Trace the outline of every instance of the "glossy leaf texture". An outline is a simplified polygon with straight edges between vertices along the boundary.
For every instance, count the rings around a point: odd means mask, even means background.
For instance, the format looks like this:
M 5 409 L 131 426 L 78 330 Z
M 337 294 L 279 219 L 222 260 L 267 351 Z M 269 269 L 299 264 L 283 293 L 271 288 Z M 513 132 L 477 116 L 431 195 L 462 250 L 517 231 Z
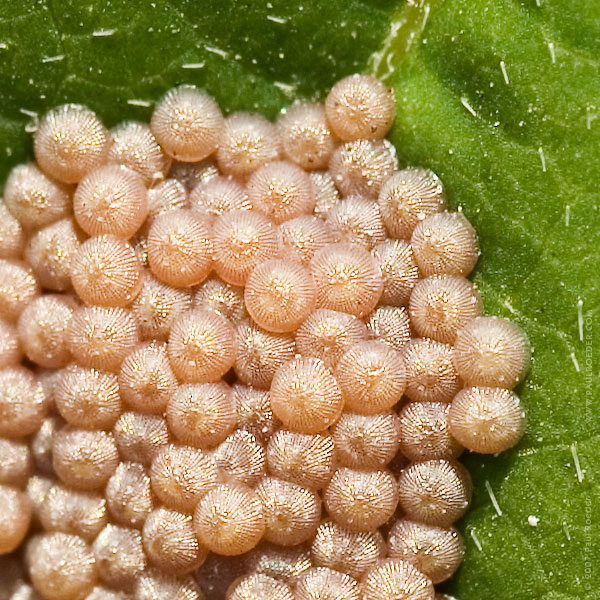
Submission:
M 529 334 L 534 350 L 534 368 L 518 391 L 530 415 L 527 436 L 515 450 L 497 457 L 467 456 L 466 461 L 476 482 L 473 507 L 460 524 L 468 546 L 464 565 L 446 589 L 460 600 L 567 600 L 600 598 L 600 447 L 600 191 L 600 4 L 588 1 L 422 0 L 275 0 L 271 1 L 199 0 L 5 0 L 0 16 L 0 182 L 13 165 L 31 156 L 30 132 L 45 109 L 65 101 L 87 103 L 110 125 L 128 119 L 148 120 L 154 102 L 169 88 L 184 81 L 206 88 L 227 111 L 255 110 L 271 118 L 296 99 L 323 98 L 329 86 L 342 76 L 357 71 L 374 71 L 396 90 L 398 114 L 392 137 L 402 164 L 430 166 L 445 183 L 452 208 L 463 210 L 479 232 L 482 254 L 474 278 L 482 291 L 487 313 L 514 318 Z

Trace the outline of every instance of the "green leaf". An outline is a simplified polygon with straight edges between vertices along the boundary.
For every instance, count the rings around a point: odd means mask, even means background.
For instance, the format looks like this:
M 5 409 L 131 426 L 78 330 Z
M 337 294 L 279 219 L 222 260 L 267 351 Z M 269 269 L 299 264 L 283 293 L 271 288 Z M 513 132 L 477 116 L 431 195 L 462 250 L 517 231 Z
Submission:
M 424 0 L 319 1 L 153 0 L 5 0 L 0 23 L 0 182 L 13 165 L 31 156 L 30 135 L 25 131 L 35 126 L 35 114 L 64 101 L 87 103 L 110 125 L 128 118 L 148 120 L 152 103 L 171 86 L 187 81 L 208 89 L 227 110 L 258 110 L 271 117 L 296 98 L 322 98 L 333 81 L 351 72 L 374 70 L 396 89 L 399 113 L 392 137 L 402 163 L 432 167 L 445 182 L 452 207 L 463 209 L 480 234 L 482 256 L 474 277 L 482 292 L 488 313 L 512 317 L 526 329 L 534 348 L 534 367 L 519 391 L 529 414 L 529 432 L 517 449 L 498 457 L 466 457 L 475 485 L 473 507 L 461 524 L 468 548 L 464 565 L 447 587 L 460 600 L 591 600 L 600 598 L 600 466 L 599 313 L 600 301 L 600 193 L 600 4 L 588 1 Z

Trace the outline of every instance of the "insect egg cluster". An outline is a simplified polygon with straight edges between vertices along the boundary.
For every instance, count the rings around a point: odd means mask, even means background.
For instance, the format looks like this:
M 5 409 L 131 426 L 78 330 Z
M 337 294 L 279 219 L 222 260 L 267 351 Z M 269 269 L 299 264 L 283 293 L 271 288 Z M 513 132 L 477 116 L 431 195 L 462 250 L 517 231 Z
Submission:
M 92 111 L 79 105 L 60 106 L 44 116 L 34 136 L 35 163 L 17 166 L 8 178 L 0 208 L 0 555 L 0 573 L 10 573 L 9 597 L 54 600 L 431 600 L 443 598 L 433 587 L 451 577 L 463 559 L 463 544 L 455 523 L 469 507 L 472 481 L 458 460 L 463 450 L 495 454 L 516 445 L 525 429 L 524 411 L 513 389 L 526 374 L 531 359 L 526 337 L 515 323 L 483 315 L 479 291 L 468 279 L 479 254 L 475 230 L 461 212 L 448 212 L 443 185 L 433 172 L 420 168 L 399 168 L 393 146 L 385 138 L 394 121 L 394 93 L 372 76 L 352 75 L 335 84 L 324 104 L 295 104 L 274 123 L 247 112 L 224 117 L 215 100 L 192 85 L 172 89 L 156 106 L 150 124 L 124 123 L 109 131 Z

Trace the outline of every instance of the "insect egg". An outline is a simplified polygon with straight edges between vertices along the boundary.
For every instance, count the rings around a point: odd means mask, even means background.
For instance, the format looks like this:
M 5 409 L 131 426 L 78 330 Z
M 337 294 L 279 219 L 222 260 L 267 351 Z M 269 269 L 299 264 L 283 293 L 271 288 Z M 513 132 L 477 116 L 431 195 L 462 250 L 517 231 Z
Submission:
M 328 122 L 335 134 L 344 140 L 355 140 L 361 138 L 384 138 L 392 125 L 395 114 L 395 104 L 393 91 L 373 76 L 355 74 L 342 79 L 333 86 L 326 99 L 325 108 Z
M 233 367 L 238 378 L 242 382 L 257 388 L 268 389 L 275 373 L 278 368 L 294 357 L 296 348 L 293 336 L 288 334 L 281 334 L 265 331 L 249 321 L 241 322 L 236 328 L 237 352 Z
M 70 358 L 70 354 L 66 344 L 66 332 L 70 321 L 77 305 L 71 298 L 53 294 L 48 294 L 38 298 L 29 304 L 21 314 L 17 327 L 21 347 L 27 358 L 38 365 L 48 368 L 58 368 L 66 365 Z
M 239 183 L 232 179 L 220 176 L 217 176 L 204 182 L 200 182 L 192 191 L 189 197 L 190 207 L 192 210 L 212 216 L 217 216 L 221 214 L 235 210 L 250 210 L 251 208 L 245 188 Z
M 462 276 L 443 275 L 424 278 L 416 284 L 410 297 L 409 310 L 412 325 L 417 335 L 432 338 L 441 342 L 452 343 L 455 339 L 458 331 L 482 312 L 482 305 L 479 293 L 474 285 Z
M 9 211 L 4 200 L 0 197 L 0 259 L 18 259 L 22 255 L 25 243 L 25 234 L 23 228 L 17 219 Z
M 247 311 L 257 324 L 267 330 L 280 333 L 294 331 L 303 320 L 314 310 L 316 301 L 316 290 L 310 271 L 296 262 L 273 259 L 258 266 L 254 269 L 247 280 L 244 297 Z
M 91 548 L 80 537 L 63 533 L 49 533 L 32 538 L 27 548 L 26 559 L 29 569 L 30 578 L 36 590 L 47 600 L 75 600 L 86 597 L 97 581 L 97 569 Z
M 185 576 L 177 577 L 158 570 L 154 570 L 148 569 L 138 577 L 134 596 L 135 600 L 162 600 L 166 599 L 183 600 L 203 600 L 205 599 L 192 576 Z
M 465 468 L 456 463 L 443 459 L 441 460 L 430 460 L 413 463 L 401 472 L 398 480 L 400 500 L 400 505 L 407 517 L 411 520 L 442 527 L 447 527 L 462 516 L 467 509 L 471 498 L 471 480 Z
M 150 125 L 151 130 L 164 152 L 176 160 L 186 162 L 195 162 L 204 159 L 216 149 L 223 128 L 224 120 L 220 109 L 213 99 L 193 86 L 183 85 L 170 90 L 155 108 Z
M 194 528 L 200 542 L 210 550 L 215 553 L 227 556 L 239 555 L 249 551 L 257 545 L 265 532 L 265 523 L 262 504 L 254 491 L 244 486 L 223 484 L 207 493 L 199 502 L 194 513 Z
M 282 258 L 299 261 L 306 267 L 318 249 L 337 241 L 337 236 L 330 226 L 317 217 L 310 215 L 304 215 L 282 223 L 279 228 L 280 240 L 280 249 Z
M 119 454 L 112 434 L 102 431 L 88 431 L 81 429 L 66 427 L 56 433 L 53 442 L 53 463 L 54 469 L 59 478 L 67 485 L 84 490 L 91 490 L 103 487 L 115 470 L 119 463 Z
M 326 309 L 318 309 L 311 314 L 300 326 L 296 332 L 296 345 L 299 353 L 305 356 L 311 356 L 321 359 L 332 370 L 346 350 L 359 342 L 367 339 L 369 333 L 364 323 L 354 315 Z
M 13 325 L 4 321 L 0 320 L 0 369 L 1 369 L 18 365 L 21 361 L 23 354 L 20 346 L 18 333 L 16 327 Z
M 278 580 L 263 574 L 255 573 L 234 582 L 227 593 L 227 600 L 294 600 L 294 596 L 289 586 Z
M 332 521 L 326 520 L 319 526 L 311 546 L 311 555 L 314 566 L 325 567 L 346 573 L 352 577 L 359 578 L 385 556 L 386 552 L 385 542 L 379 531 L 358 532 L 347 529 Z
M 454 350 L 454 363 L 459 374 L 467 385 L 512 388 L 524 377 L 530 367 L 531 351 L 527 337 L 520 327 L 513 322 L 506 319 L 495 317 L 476 317 L 458 333 Z
M 383 282 L 383 291 L 381 297 L 381 303 L 396 306 L 403 306 L 408 304 L 410 295 L 419 278 L 419 273 L 412 249 L 407 241 L 389 239 L 373 247 L 372 253 L 381 271 Z
M 219 167 L 223 172 L 240 178 L 246 177 L 267 163 L 276 160 L 279 154 L 279 136 L 275 126 L 260 115 L 248 113 L 237 113 L 226 118 L 223 129 L 219 138 L 219 145 L 216 155 Z
M 17 366 L 0 369 L 0 436 L 11 437 L 20 437 L 32 434 L 39 429 L 46 414 L 48 399 L 41 384 L 32 372 L 21 366 Z
M 192 526 L 192 516 L 162 507 L 154 510 L 147 518 L 142 529 L 142 540 L 144 550 L 149 561 L 162 570 L 176 575 L 189 573 L 200 567 L 206 558 L 207 552 L 198 542 Z
M 26 485 L 29 478 L 33 473 L 34 465 L 32 454 L 26 442 L 16 439 L 0 438 L 0 484 L 12 485 L 22 487 Z
M 329 210 L 326 220 L 345 242 L 362 245 L 370 249 L 377 244 L 385 240 L 386 236 L 378 206 L 372 201 L 357 195 L 353 195 L 345 198 Z
M 170 431 L 183 443 L 203 448 L 214 446 L 223 441 L 231 432 L 234 427 L 236 418 L 235 407 L 230 388 L 223 382 L 188 385 L 181 385 L 173 395 L 167 404 L 166 416 Z
M 525 415 L 519 399 L 513 392 L 502 388 L 471 387 L 461 390 L 453 400 L 449 410 L 448 419 L 450 430 L 455 438 L 471 451 L 488 454 L 493 454 L 502 452 L 514 446 L 520 439 L 525 431 L 526 423 Z
M 358 469 L 381 469 L 391 462 L 398 450 L 400 426 L 398 417 L 395 412 L 389 411 L 371 415 L 362 415 L 348 412 L 344 412 L 332 429 L 332 434 L 335 445 L 335 457 L 338 465 Z
M 121 462 L 109 480 L 105 489 L 106 502 L 112 518 L 115 522 L 127 526 L 141 528 L 147 517 L 153 509 L 153 501 L 150 478 L 141 464 L 132 462 Z
M 24 264 L 16 261 L 0 260 L 0 318 L 9 321 L 15 321 L 24 309 L 40 292 L 39 285 L 31 269 Z
M 417 263 L 423 275 L 427 276 L 444 274 L 467 276 L 473 269 L 477 261 L 479 252 L 476 234 L 472 226 L 461 213 L 440 212 L 427 217 L 416 226 L 411 237 L 411 243 Z
M 387 306 L 380 306 L 369 315 L 367 323 L 368 330 L 375 339 L 385 343 L 397 350 L 402 350 L 409 341 L 411 334 L 410 328 L 411 324 L 405 307 Z
M 270 577 L 287 583 L 292 586 L 300 574 L 310 568 L 311 564 L 310 552 L 305 545 L 286 547 L 279 546 L 266 543 L 262 543 L 246 557 L 246 567 L 248 572 L 253 573 L 266 575 Z
M 250 178 L 248 182 L 248 192 L 249 200 L 254 209 L 273 219 L 278 224 L 301 215 L 311 213 L 315 205 L 315 198 L 311 182 L 308 174 L 295 164 L 283 161 L 275 161 L 265 165 L 256 171 Z
M 216 219 L 213 230 L 214 242 L 214 268 L 217 275 L 227 282 L 233 285 L 245 285 L 247 278 L 256 266 L 275 256 L 278 252 L 277 232 L 271 220 L 260 214 L 253 211 L 238 211 L 223 214 Z
M 295 598 L 298 600 L 320 600 L 326 598 L 334 598 L 337 600 L 360 600 L 361 596 L 357 581 L 349 575 L 324 567 L 313 567 L 300 576 L 295 588 Z
M 45 394 L 48 399 L 48 407 L 51 411 L 54 404 L 53 402 L 56 385 L 58 381 L 59 371 L 51 369 L 38 368 L 36 372 L 38 379 L 41 384 Z M 68 299 L 72 299 L 72 296 L 64 296 Z
M 120 164 L 138 173 L 143 179 L 145 184 L 149 185 L 155 181 L 164 178 L 170 167 L 171 161 L 163 152 L 153 135 L 148 125 L 134 122 L 128 122 L 115 127 L 111 132 L 112 143 L 108 155 L 108 162 Z
M 148 190 L 147 196 L 148 208 L 148 222 L 161 214 L 167 213 L 174 210 L 190 208 L 187 191 L 183 185 L 175 179 L 167 179 Z
M 166 340 L 173 324 L 179 317 L 190 309 L 192 304 L 191 292 L 187 289 L 178 289 L 160 281 L 148 272 L 143 272 L 141 279 L 142 283 L 140 291 L 130 307 L 139 327 L 141 337 L 146 340 Z
M 211 456 L 215 462 L 220 480 L 227 483 L 238 483 L 253 486 L 265 475 L 265 450 L 253 434 L 243 430 L 235 430 L 215 449 Z
M 373 200 L 377 198 L 381 187 L 385 180 L 396 171 L 398 165 L 394 148 L 388 141 L 361 139 L 353 142 L 348 142 L 338 147 L 332 155 L 329 166 L 330 172 L 336 185 L 344 196 L 360 195 Z
M 240 287 L 233 286 L 223 281 L 218 277 L 210 277 L 195 290 L 194 299 L 194 307 L 214 311 L 231 320 L 233 324 L 238 323 L 248 317 L 244 303 L 244 290 Z
M 458 457 L 464 449 L 451 434 L 449 428 L 449 404 L 444 402 L 429 402 L 413 402 L 406 405 L 399 414 L 399 432 L 400 448 L 403 454 L 412 461 L 419 461 L 435 459 L 450 459 Z
M 40 285 L 50 290 L 61 291 L 68 290 L 71 286 L 71 276 L 73 261 L 76 255 L 83 237 L 71 218 L 65 218 L 36 232 L 29 240 L 25 250 L 25 258 L 31 267 Z
M 49 111 L 42 119 L 34 135 L 34 151 L 37 162 L 44 171 L 54 178 L 67 183 L 77 183 L 88 173 L 106 162 L 110 143 L 110 135 L 95 113 L 83 106 L 74 104 L 66 104 Z
M 130 238 L 141 226 L 148 214 L 147 193 L 143 180 L 137 173 L 119 165 L 107 165 L 91 172 L 79 184 L 73 198 L 73 207 L 75 218 L 82 229 L 90 235 L 111 234 L 126 239 Z
M 160 215 L 153 221 L 148 234 L 148 257 L 151 271 L 159 280 L 176 287 L 188 287 L 202 282 L 208 275 L 212 267 L 213 243 L 209 223 L 206 217 L 190 210 L 178 210 Z
M 188 446 L 182 446 L 168 445 L 159 450 L 154 459 L 149 472 L 153 491 L 159 500 L 168 507 L 183 512 L 192 512 L 200 498 L 217 484 L 217 472 L 215 463 L 202 451 Z
M 137 577 L 146 568 L 146 560 L 139 532 L 133 529 L 108 524 L 99 534 L 92 545 L 92 549 L 100 577 L 106 584 L 123 588 L 130 588 Z
M 177 388 L 177 381 L 169 363 L 165 344 L 155 343 L 149 343 L 141 346 L 128 355 L 122 363 L 118 378 L 120 394 L 124 401 L 133 409 L 142 412 L 162 414 L 167 406 L 168 401 Z
M 236 356 L 236 341 L 235 330 L 226 318 L 217 313 L 201 309 L 194 309 L 185 313 L 176 320 L 171 329 L 167 349 L 171 366 L 176 376 L 181 380 L 187 382 L 201 383 L 218 380 L 233 366 Z
M 462 386 L 453 363 L 453 349 L 451 345 L 428 339 L 413 339 L 406 344 L 403 351 L 407 373 L 407 382 L 405 394 L 410 400 L 422 402 L 450 402 Z
M 387 179 L 381 188 L 378 199 L 382 217 L 389 235 L 394 238 L 409 239 L 417 225 L 427 217 L 443 210 L 445 206 L 445 198 L 441 182 L 434 173 L 428 170 L 410 168 L 399 171 Z
M 325 430 L 337 420 L 343 408 L 343 401 L 341 391 L 333 375 L 321 360 L 310 357 L 300 357 L 292 360 L 280 367 L 275 374 L 271 387 L 271 405 L 274 413 L 283 423 L 287 428 L 304 433 L 317 433 Z
M 393 526 L 389 534 L 389 548 L 388 557 L 395 559 L 399 559 L 413 565 L 436 584 L 446 580 L 457 570 L 462 561 L 464 553 L 462 538 L 456 529 L 452 528 L 447 529 L 405 520 L 399 520 Z
M 329 515 L 340 525 L 355 531 L 370 531 L 384 524 L 393 514 L 398 503 L 398 487 L 394 478 L 390 472 L 384 470 L 372 471 L 355 470 L 346 468 L 339 468 L 334 474 L 324 492 L 323 499 Z
M 273 433 L 278 423 L 271 408 L 269 392 L 236 383 L 232 389 L 234 399 L 236 407 L 237 419 L 237 428 L 241 430 L 247 431 L 255 436 L 258 441 L 265 443 Z
M 265 521 L 265 539 L 270 542 L 285 546 L 291 546 L 305 542 L 313 536 L 318 526 L 321 516 L 321 501 L 317 493 L 294 483 L 271 477 L 264 477 L 256 487 L 256 493 L 262 504 Z
M 29 480 L 25 488 L 25 492 L 32 505 L 35 517 L 37 518 L 40 510 L 47 498 L 50 490 L 54 484 L 54 480 L 35 474 Z
M 397 598 L 415 600 L 434 600 L 434 590 L 431 580 L 407 562 L 397 559 L 388 559 L 377 565 L 367 573 L 362 582 L 363 600 L 389 600 L 389 598 Z
M 5 185 L 4 198 L 5 206 L 11 214 L 24 228 L 29 230 L 44 227 L 67 216 L 71 211 L 71 195 L 68 187 L 51 179 L 42 172 L 36 165 L 30 163 L 17 166 L 11 171 Z
M 157 452 L 169 442 L 169 433 L 165 419 L 161 416 L 129 412 L 124 412 L 117 421 L 113 429 L 114 437 L 122 460 L 134 462 L 147 466 L 151 464 Z
M 30 501 L 25 493 L 14 487 L 6 485 L 0 485 L 0 504 L 2 508 L 0 515 L 0 556 L 14 551 L 21 544 L 27 533 L 31 522 L 32 512 L 32 506 Z
M 304 434 L 281 429 L 270 438 L 266 451 L 267 463 L 270 474 L 281 479 L 289 481 L 311 489 L 320 489 L 328 483 L 333 473 L 334 465 L 334 441 L 331 436 L 322 434 Z
M 141 266 L 133 249 L 129 243 L 111 235 L 101 235 L 89 239 L 80 246 L 73 258 L 71 265 L 73 287 L 81 299 L 86 303 L 102 306 L 127 306 L 138 293 L 141 286 Z
M 54 473 L 52 451 L 54 434 L 64 426 L 64 422 L 62 418 L 54 416 L 49 416 L 44 419 L 40 426 L 31 439 L 30 446 L 35 465 L 38 471 L 43 474 L 54 477 Z
M 375 307 L 381 296 L 383 289 L 381 271 L 373 258 L 366 249 L 359 246 L 346 244 L 334 244 L 323 248 L 317 251 L 310 263 L 310 267 L 317 290 L 317 307 L 346 312 L 361 317 L 368 313 Z
M 312 171 L 309 174 L 315 196 L 315 205 L 314 214 L 320 218 L 325 218 L 330 209 L 334 206 L 341 200 L 340 193 L 336 186 L 332 176 L 328 171 Z
M 406 386 L 406 373 L 403 359 L 401 354 L 388 345 L 378 341 L 365 341 L 353 346 L 342 356 L 335 369 L 336 377 L 344 398 L 346 409 L 363 414 L 374 414 L 388 410 L 400 400 Z
M 139 341 L 138 329 L 131 312 L 122 308 L 107 308 L 95 306 L 91 307 L 80 307 L 76 309 L 67 329 L 66 338 L 67 345 L 72 355 L 81 366 L 103 370 L 115 371 L 119 369 L 124 358 L 135 347 Z
M 129 596 L 122 592 L 115 591 L 101 586 L 95 586 L 90 594 L 86 596 L 85 600 L 129 600 Z
M 65 533 L 79 536 L 88 542 L 92 542 L 106 525 L 108 520 L 106 500 L 101 493 L 78 491 L 60 484 L 54 484 L 49 490 L 44 501 L 36 512 L 42 527 L 48 532 L 54 532 L 59 531 Z
M 303 168 L 309 170 L 327 168 L 330 156 L 336 146 L 336 141 L 327 123 L 324 107 L 318 104 L 296 104 L 289 108 L 277 123 L 283 150 L 287 157 Z

